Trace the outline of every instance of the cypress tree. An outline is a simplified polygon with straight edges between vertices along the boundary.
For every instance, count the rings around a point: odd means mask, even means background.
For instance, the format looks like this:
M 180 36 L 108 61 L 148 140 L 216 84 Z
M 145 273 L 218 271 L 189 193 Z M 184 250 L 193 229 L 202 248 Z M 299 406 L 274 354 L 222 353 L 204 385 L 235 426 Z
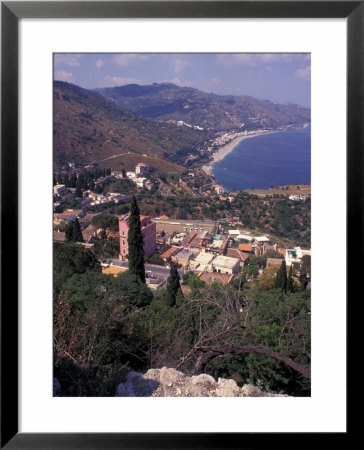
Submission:
M 65 237 L 67 242 L 73 242 L 73 221 L 69 223 L 68 223 L 65 228 Z
M 131 202 L 131 206 L 129 219 L 128 242 L 128 250 L 129 272 L 135 275 L 143 282 L 145 282 L 144 254 L 143 237 L 141 232 L 140 213 L 135 196 L 134 195 Z
M 280 267 L 278 271 L 275 279 L 275 283 L 274 287 L 276 288 L 280 288 L 285 291 L 286 291 L 287 287 L 287 281 L 286 264 L 285 260 L 283 260 Z
M 293 292 L 293 268 L 292 264 L 290 267 L 288 276 L 287 281 L 287 292 Z
M 170 274 L 167 280 L 167 294 L 166 298 L 169 305 L 170 306 L 175 306 L 178 293 L 181 291 L 180 284 L 180 277 L 178 273 L 177 266 L 177 265 L 173 263 L 170 270 Z
M 82 197 L 82 193 L 81 182 L 77 182 L 75 193 L 76 197 L 80 198 Z
M 73 222 L 73 231 L 72 238 L 73 242 L 84 242 L 82 233 L 80 225 L 78 219 L 76 218 Z

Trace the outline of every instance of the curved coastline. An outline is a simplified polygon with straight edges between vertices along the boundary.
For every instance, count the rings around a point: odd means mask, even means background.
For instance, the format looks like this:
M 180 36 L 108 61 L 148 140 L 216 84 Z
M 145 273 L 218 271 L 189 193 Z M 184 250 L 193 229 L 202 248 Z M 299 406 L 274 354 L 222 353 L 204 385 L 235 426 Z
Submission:
M 280 131 L 278 130 L 276 131 L 271 131 L 263 133 L 258 133 L 250 135 L 239 136 L 235 138 L 231 141 L 225 145 L 221 147 L 215 152 L 214 152 L 212 156 L 212 160 L 207 164 L 200 168 L 209 176 L 213 177 L 212 169 L 214 165 L 222 160 L 242 141 L 246 139 L 265 135 L 275 133 Z

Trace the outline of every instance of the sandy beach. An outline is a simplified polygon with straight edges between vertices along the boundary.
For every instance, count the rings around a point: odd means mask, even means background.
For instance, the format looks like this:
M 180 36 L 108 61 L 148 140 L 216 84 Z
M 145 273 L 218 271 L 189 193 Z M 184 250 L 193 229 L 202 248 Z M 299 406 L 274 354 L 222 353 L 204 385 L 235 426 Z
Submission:
M 220 161 L 234 149 L 241 141 L 249 138 L 253 138 L 257 136 L 261 136 L 264 134 L 274 133 L 272 132 L 262 133 L 252 134 L 254 135 L 241 136 L 237 137 L 231 141 L 227 144 L 219 148 L 212 156 L 212 160 L 208 164 L 201 167 L 204 172 L 212 177 L 212 169 L 213 165 Z

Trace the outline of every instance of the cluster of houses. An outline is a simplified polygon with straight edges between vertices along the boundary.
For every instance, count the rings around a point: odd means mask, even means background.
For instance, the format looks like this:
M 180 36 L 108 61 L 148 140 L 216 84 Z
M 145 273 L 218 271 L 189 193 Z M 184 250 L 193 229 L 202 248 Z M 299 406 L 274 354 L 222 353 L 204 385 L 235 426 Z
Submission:
M 130 202 L 131 196 L 118 193 L 109 192 L 104 194 L 95 192 L 90 190 L 85 190 L 80 200 L 81 208 L 84 210 L 88 210 L 95 211 L 103 209 L 109 205 Z M 145 187 L 150 190 L 153 188 L 153 183 L 144 176 L 149 173 L 150 169 L 148 165 L 142 163 L 138 163 L 135 168 L 135 172 L 126 172 L 127 178 L 128 178 L 141 188 Z M 53 205 L 54 212 L 59 212 L 62 200 L 70 201 L 76 198 L 75 192 L 76 188 L 68 188 L 62 184 L 58 184 L 53 187 L 54 200 Z M 95 186 L 104 186 L 118 178 L 123 178 L 122 172 L 112 172 L 112 174 L 104 177 L 101 177 L 95 181 Z
M 269 249 L 280 253 L 285 260 L 287 265 L 300 265 L 303 257 L 311 254 L 311 250 L 304 250 L 299 247 L 291 249 L 281 249 L 268 237 L 264 235 L 257 236 L 250 231 L 238 228 L 238 217 L 220 221 L 208 220 L 178 220 L 163 216 L 154 218 L 141 215 L 140 219 L 146 260 L 153 255 L 168 268 L 173 263 L 186 270 L 196 271 L 201 279 L 207 282 L 215 281 L 226 282 L 248 265 L 252 255 L 264 255 Z M 74 199 L 74 189 L 61 185 L 55 185 L 54 189 L 54 240 L 65 241 L 64 229 L 66 224 L 77 218 L 80 223 L 85 247 L 93 251 L 93 240 L 101 236 L 101 230 L 97 230 L 91 225 L 91 221 L 97 210 L 103 208 L 109 203 L 129 202 L 132 197 L 116 193 L 98 194 L 89 190 L 83 192 L 80 209 L 61 212 L 57 211 L 57 203 L 61 199 Z M 128 243 L 129 215 L 125 214 L 119 217 L 119 233 L 109 233 L 107 237 L 117 237 L 120 243 L 119 260 L 126 261 L 128 257 Z M 150 169 L 146 164 L 140 163 L 136 165 L 135 172 L 127 172 L 127 177 L 133 181 L 139 186 L 146 186 L 147 178 Z M 267 258 L 267 267 L 280 266 L 283 259 L 275 258 Z M 118 172 L 98 180 L 94 184 L 104 184 L 110 182 L 111 178 L 120 177 Z M 163 282 L 148 276 L 150 287 L 160 286 Z M 221 200 L 234 201 L 234 197 L 226 197 L 220 196 Z M 220 194 L 219 186 L 214 186 L 215 190 Z
M 236 229 L 224 231 L 224 224 L 208 220 L 198 221 L 169 219 L 166 215 L 154 219 L 149 216 L 140 216 L 141 226 L 144 243 L 145 257 L 148 258 L 157 253 L 166 267 L 170 267 L 171 263 L 175 263 L 186 271 L 190 270 L 198 273 L 201 279 L 214 280 L 218 279 L 227 282 L 236 274 L 240 273 L 242 268 L 248 264 L 252 255 L 263 255 L 269 250 L 274 250 L 282 255 L 288 265 L 295 264 L 300 265 L 303 256 L 312 254 L 310 250 L 303 250 L 299 247 L 292 249 L 279 249 L 268 236 L 257 236 L 247 230 Z M 128 214 L 119 218 L 120 250 L 120 259 L 126 260 L 128 249 L 127 235 L 128 227 Z M 268 257 L 267 266 L 281 265 L 282 259 Z
M 225 231 L 225 224 L 210 220 L 194 221 L 170 219 L 166 216 L 155 218 L 148 216 L 140 216 L 145 255 L 146 260 L 153 255 L 158 255 L 160 261 L 163 261 L 165 267 L 169 268 L 171 264 L 175 263 L 186 271 L 195 271 L 201 279 L 207 282 L 218 281 L 226 284 L 248 264 L 252 255 L 263 255 L 269 250 L 274 250 L 282 255 L 288 265 L 300 265 L 304 255 L 311 255 L 311 250 L 304 250 L 299 247 L 288 249 L 281 249 L 268 237 L 263 235 L 257 236 L 250 231 L 236 228 Z M 86 213 L 82 210 L 69 210 L 62 213 L 54 213 L 54 224 L 56 229 L 58 225 L 68 223 L 77 217 L 80 223 L 84 239 L 83 245 L 93 252 L 93 240 L 99 236 L 102 230 L 96 230 L 91 224 L 91 220 L 94 214 Z M 119 238 L 120 246 L 119 259 L 126 262 L 128 255 L 129 214 L 125 214 L 119 217 L 119 233 L 109 233 L 109 236 Z M 154 290 L 163 284 L 163 280 L 153 276 L 147 277 L 148 283 Z M 267 267 L 280 266 L 283 259 L 275 258 L 267 258 Z M 64 232 L 54 231 L 54 240 L 65 240 Z
M 151 180 L 147 178 L 150 171 L 150 167 L 146 164 L 142 163 L 138 163 L 135 168 L 135 171 L 127 171 L 125 176 L 140 188 L 146 187 L 149 191 L 153 188 L 153 184 Z M 114 172 L 111 174 L 117 178 L 123 178 L 123 174 L 120 172 Z
M 107 206 L 112 204 L 127 203 L 131 201 L 131 196 L 118 193 L 108 193 L 104 194 L 95 192 L 90 190 L 85 190 L 82 194 L 82 198 L 79 200 L 82 210 L 90 210 L 94 211 L 103 209 Z M 61 200 L 65 200 L 70 201 L 76 198 L 75 188 L 68 188 L 64 185 L 55 185 L 53 188 L 54 192 L 54 196 L 53 209 L 54 212 L 59 212 L 61 205 Z

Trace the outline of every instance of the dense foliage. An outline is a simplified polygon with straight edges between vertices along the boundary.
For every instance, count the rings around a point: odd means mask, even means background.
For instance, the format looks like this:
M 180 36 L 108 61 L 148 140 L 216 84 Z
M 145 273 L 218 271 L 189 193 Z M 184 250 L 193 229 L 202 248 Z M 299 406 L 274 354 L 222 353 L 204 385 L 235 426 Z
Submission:
M 146 214 L 156 216 L 164 214 L 171 218 L 184 219 L 209 219 L 214 220 L 232 217 L 238 217 L 245 228 L 272 235 L 276 242 L 284 242 L 288 246 L 300 246 L 304 248 L 310 248 L 311 222 L 311 200 L 309 196 L 305 201 L 292 201 L 283 195 L 270 196 L 266 198 L 240 191 L 236 194 L 234 202 L 225 201 L 214 195 L 210 196 L 175 195 L 163 196 L 157 193 L 143 193 L 140 198 L 139 203 L 141 210 Z
M 310 291 L 285 292 L 280 288 L 254 283 L 245 283 L 245 274 L 229 285 L 223 286 L 217 283 L 208 286 L 191 273 L 183 276 L 183 282 L 191 288 L 191 294 L 183 296 L 178 292 L 175 302 L 170 302 L 168 288 L 162 288 L 154 293 L 136 276 L 126 272 L 116 276 L 102 274 L 100 267 L 93 255 L 78 244 L 56 243 L 54 247 L 54 351 L 55 373 L 62 386 L 62 396 L 112 396 L 118 383 L 122 382 L 130 370 L 145 371 L 152 367 L 174 367 L 188 374 L 206 372 L 214 376 L 233 378 L 241 385 L 249 382 L 271 391 L 282 391 L 294 395 L 310 395 Z

